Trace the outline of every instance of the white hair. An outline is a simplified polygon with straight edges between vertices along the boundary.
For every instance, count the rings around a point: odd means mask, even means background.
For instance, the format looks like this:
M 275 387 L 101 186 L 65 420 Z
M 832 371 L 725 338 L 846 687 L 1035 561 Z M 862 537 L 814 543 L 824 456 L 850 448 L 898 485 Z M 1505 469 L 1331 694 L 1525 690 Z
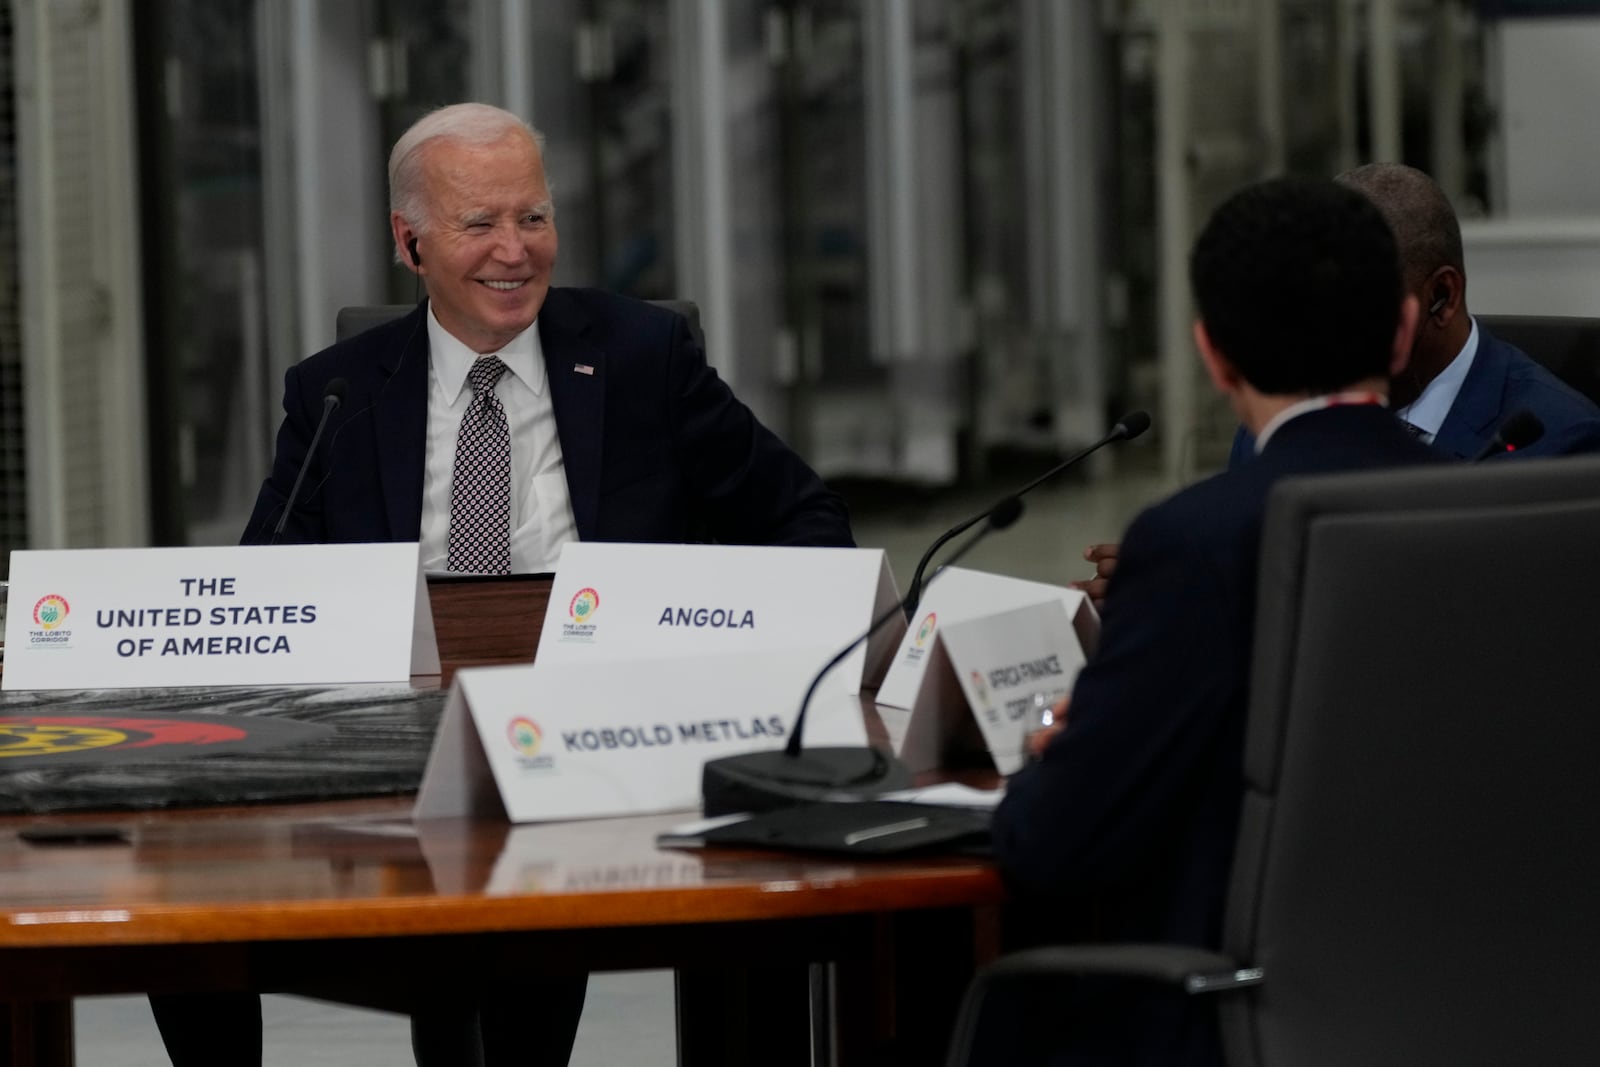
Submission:
M 529 137 L 542 154 L 545 136 L 527 122 L 509 111 L 483 103 L 463 103 L 437 108 L 418 120 L 396 142 L 389 157 L 388 174 L 391 213 L 398 212 L 416 233 L 426 233 L 429 223 L 424 203 L 425 194 L 420 151 L 431 141 L 445 139 L 476 145 L 494 144 L 510 133 L 519 132 Z

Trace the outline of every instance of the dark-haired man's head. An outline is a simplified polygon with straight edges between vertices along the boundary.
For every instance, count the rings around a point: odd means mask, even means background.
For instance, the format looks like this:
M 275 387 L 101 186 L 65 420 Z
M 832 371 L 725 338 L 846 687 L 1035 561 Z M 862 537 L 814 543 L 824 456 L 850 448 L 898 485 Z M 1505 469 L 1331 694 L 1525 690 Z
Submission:
M 1415 295 L 1422 310 L 1409 365 L 1392 383 L 1391 400 L 1396 408 L 1410 403 L 1462 351 L 1472 327 L 1466 305 L 1466 280 L 1462 239 L 1457 215 L 1441 187 L 1426 173 L 1402 164 L 1373 162 L 1340 175 L 1335 181 L 1362 193 L 1378 207 L 1395 235 L 1408 291 Z
M 1329 181 L 1281 177 L 1249 186 L 1230 197 L 1214 213 L 1195 242 L 1190 261 L 1191 281 L 1199 312 L 1195 338 L 1215 385 L 1229 396 L 1244 423 L 1254 432 L 1278 409 L 1302 398 L 1356 388 L 1384 388 L 1409 351 L 1416 306 L 1406 299 L 1394 236 L 1378 209 L 1363 194 Z

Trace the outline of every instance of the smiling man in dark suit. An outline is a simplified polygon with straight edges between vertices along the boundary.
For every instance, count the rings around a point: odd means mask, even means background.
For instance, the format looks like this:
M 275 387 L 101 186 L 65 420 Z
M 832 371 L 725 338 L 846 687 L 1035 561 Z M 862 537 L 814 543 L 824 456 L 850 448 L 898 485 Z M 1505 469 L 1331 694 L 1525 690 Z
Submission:
M 264 541 L 279 516 L 320 414 L 328 382 L 344 378 L 347 394 L 306 474 L 308 491 L 289 517 L 282 542 L 421 541 L 428 570 L 464 570 L 450 561 L 451 512 L 464 510 L 457 491 L 462 468 L 483 465 L 457 456 L 463 448 L 481 455 L 482 435 L 468 436 L 479 421 L 471 371 L 489 359 L 504 365 L 487 400 L 509 441 L 509 545 L 497 549 L 511 571 L 549 570 L 566 540 L 674 542 L 707 538 L 725 543 L 848 546 L 852 543 L 845 507 L 805 463 L 758 421 L 709 367 L 682 316 L 653 305 L 600 291 L 549 286 L 558 246 L 554 214 L 536 134 L 515 116 L 483 104 L 444 108 L 423 118 L 398 141 L 390 158 L 391 228 L 399 260 L 419 275 L 429 298 L 411 314 L 322 351 L 289 370 L 274 468 L 261 490 L 245 539 Z
M 1138 516 L 1122 543 L 1122 562 L 1107 595 L 1098 650 L 1078 677 L 1062 729 L 1045 744 L 1041 759 L 1011 778 L 993 826 L 997 859 L 1018 900 L 1078 927 L 1055 934 L 1217 947 L 1242 795 L 1242 754 L 1253 636 L 1261 526 L 1269 492 L 1279 479 L 1296 475 L 1435 461 L 1438 455 L 1412 437 L 1384 407 L 1389 382 L 1407 360 L 1418 311 L 1416 300 L 1404 290 L 1393 236 L 1376 208 L 1359 193 L 1332 183 L 1281 179 L 1244 189 L 1217 209 L 1191 253 L 1191 277 L 1199 312 L 1194 336 L 1208 375 L 1261 445 L 1254 461 L 1194 485 Z M 1124 990 L 1090 987 L 1048 1017 L 1059 1021 L 1062 1063 L 1076 1064 L 1212 1064 L 1221 1061 L 1210 1008 Z
M 559 242 L 538 134 L 514 115 L 486 105 L 461 104 L 431 112 L 398 139 L 389 161 L 391 228 L 397 258 L 420 277 L 428 298 L 408 315 L 319 352 L 288 371 L 275 459 L 244 536 L 246 544 L 269 541 L 302 464 L 307 489 L 288 514 L 281 543 L 419 541 L 425 570 L 502 574 L 554 570 L 563 544 L 573 540 L 851 546 L 846 507 L 805 463 L 758 421 L 713 371 L 681 314 L 596 290 L 550 287 Z M 583 977 L 494 992 L 475 992 L 464 975 L 458 1002 L 415 1005 L 412 1040 L 419 1064 L 565 1064 L 569 1055 L 586 991 Z M 261 1063 L 260 998 L 245 996 L 151 998 L 174 1064 Z M 330 385 L 342 379 L 344 395 L 314 456 L 306 457 Z M 538 1041 L 529 1042 L 523 1016 L 529 1002 L 542 1004 Z

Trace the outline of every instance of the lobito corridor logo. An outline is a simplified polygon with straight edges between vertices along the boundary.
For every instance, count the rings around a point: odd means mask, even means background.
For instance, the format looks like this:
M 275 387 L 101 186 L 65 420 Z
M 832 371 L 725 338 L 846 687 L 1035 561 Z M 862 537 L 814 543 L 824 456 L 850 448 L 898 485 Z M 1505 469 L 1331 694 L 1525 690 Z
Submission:
M 508 725 L 508 736 L 514 749 L 523 756 L 532 757 L 538 754 L 542 741 L 543 734 L 537 723 L 525 717 L 517 717 Z
M 978 711 L 993 725 L 998 724 L 999 718 L 991 703 L 989 689 L 983 674 L 976 669 L 969 672 L 969 679 L 979 705 Z
M 924 618 L 915 633 L 912 641 L 905 649 L 904 662 L 909 665 L 918 663 L 927 652 L 926 645 L 935 631 L 937 624 L 937 614 L 930 611 Z
M 510 721 L 507 728 L 507 736 L 511 746 L 516 753 L 516 764 L 524 771 L 548 771 L 553 769 L 554 761 L 550 755 L 541 753 L 543 746 L 544 732 L 537 722 L 525 716 L 518 716 Z
M 33 607 L 33 621 L 45 630 L 54 630 L 62 624 L 70 612 L 70 606 L 64 598 L 54 593 L 39 599 Z
M 599 593 L 591 587 L 585 587 L 575 594 L 569 605 L 569 614 L 575 623 L 581 623 L 590 622 L 599 605 Z
M 600 596 L 597 590 L 592 587 L 583 587 L 570 599 L 568 610 L 570 620 L 562 624 L 562 640 L 589 642 L 594 640 L 597 628 L 593 620 L 600 605 Z
M 33 628 L 28 630 L 28 643 L 33 646 L 48 647 L 71 647 L 72 630 L 62 627 L 71 611 L 69 603 L 62 595 L 49 594 L 36 601 L 32 611 Z

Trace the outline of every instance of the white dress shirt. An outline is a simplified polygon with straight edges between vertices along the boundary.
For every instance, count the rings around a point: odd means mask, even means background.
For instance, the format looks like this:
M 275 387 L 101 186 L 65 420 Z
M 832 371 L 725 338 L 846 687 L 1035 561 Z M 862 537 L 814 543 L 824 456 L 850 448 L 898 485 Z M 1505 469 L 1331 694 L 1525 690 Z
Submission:
M 511 504 L 510 568 L 513 573 L 553 572 L 563 544 L 578 538 L 536 322 L 496 354 L 510 369 L 496 384 L 495 392 L 505 409 L 511 440 Z M 421 533 L 422 566 L 430 574 L 446 571 L 451 492 L 455 454 L 461 419 L 473 396 L 466 376 L 478 355 L 440 326 L 430 305 L 428 313 L 430 372 Z
M 1478 326 L 1473 318 L 1468 338 L 1462 349 L 1447 367 L 1427 385 L 1411 404 L 1395 412 L 1397 416 L 1421 430 L 1420 438 L 1431 445 L 1451 409 L 1474 361 L 1479 342 Z

